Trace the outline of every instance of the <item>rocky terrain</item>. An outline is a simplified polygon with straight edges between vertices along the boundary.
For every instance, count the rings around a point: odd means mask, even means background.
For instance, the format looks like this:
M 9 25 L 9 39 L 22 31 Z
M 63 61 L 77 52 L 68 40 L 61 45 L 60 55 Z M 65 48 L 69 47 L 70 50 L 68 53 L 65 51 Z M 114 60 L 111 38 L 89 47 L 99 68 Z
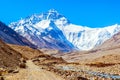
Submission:
M 47 58 L 52 58 L 50 59 L 54 58 L 50 56 L 45 54 L 39 50 L 33 49 L 29 47 L 25 46 L 20 46 L 16 45 L 6 44 L 4 42 L 0 41 L 0 61 L 1 59 L 0 64 L 0 80 L 32 80 L 30 79 L 35 80 L 64 80 L 64 79 L 52 72 L 44 70 L 40 67 L 36 65 L 33 63 L 34 59 L 38 58 L 36 57 L 45 56 Z
M 72 62 L 67 62 L 61 58 L 52 57 L 51 55 L 51 57 L 47 55 L 45 57 L 45 55 L 43 56 L 39 56 L 33 60 L 34 63 L 39 66 L 43 68 L 42 69 L 56 73 L 58 75 L 62 76 L 62 78 L 64 78 L 66 80 L 92 80 L 90 79 L 97 80 L 110 80 L 120 78 L 119 74 L 120 74 L 119 68 L 120 69 L 119 63 L 111 64 L 107 63 L 101 64 L 102 62 L 100 63 L 94 62 L 95 65 L 91 65 L 94 64 L 89 62 L 89 64 L 86 63 L 82 64 L 84 63 Z M 111 60 L 113 59 L 114 60 L 115 55 L 113 58 L 111 58 Z M 112 71 L 111 68 L 114 68 Z M 107 74 L 110 73 L 112 74 Z M 107 58 L 106 56 L 105 58 Z
M 28 60 L 26 64 L 27 66 L 27 68 L 25 69 L 20 69 L 19 72 L 20 73 L 10 74 L 6 76 L 5 75 L 5 80 L 66 80 L 57 75 L 49 71 L 44 70 L 40 67 L 36 65 L 30 60 Z
M 75 52 L 64 54 L 66 53 L 60 53 L 59 51 L 55 50 L 43 49 L 39 50 L 33 49 L 29 47 L 25 46 L 20 46 L 16 45 L 6 44 L 5 43 L 1 41 L 0 43 L 1 53 L 0 52 L 1 56 L 0 58 L 1 60 L 0 66 L 1 68 L 0 73 L 1 71 L 0 79 L 3 80 L 114 80 L 112 79 L 119 80 L 120 78 L 120 60 L 119 47 L 117 47 L 106 49 L 99 48 L 88 51 L 79 52 Z M 3 64 L 2 62 L 3 60 Z

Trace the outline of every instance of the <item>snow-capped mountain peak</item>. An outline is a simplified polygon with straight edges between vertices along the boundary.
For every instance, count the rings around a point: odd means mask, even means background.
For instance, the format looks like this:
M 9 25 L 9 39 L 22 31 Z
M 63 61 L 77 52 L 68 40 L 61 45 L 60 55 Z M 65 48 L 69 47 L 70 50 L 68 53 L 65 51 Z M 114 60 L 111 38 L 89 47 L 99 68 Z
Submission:
M 53 9 L 48 10 L 49 13 L 58 13 L 59 14 L 57 10 Z
M 52 9 L 50 9 L 47 14 L 47 19 L 51 19 L 52 20 L 57 19 L 63 15 L 60 15 L 56 10 Z
M 40 48 L 44 47 L 45 48 L 50 48 L 62 50 L 71 50 L 75 48 L 78 48 L 80 50 L 88 50 L 93 48 L 101 44 L 106 40 L 110 38 L 120 30 L 120 25 L 118 25 L 118 24 L 106 27 L 100 28 L 90 28 L 85 26 L 81 26 L 75 25 L 71 23 L 70 22 L 66 17 L 58 13 L 56 10 L 52 9 L 44 13 L 39 14 L 35 14 L 24 19 L 19 20 L 18 22 L 14 22 L 9 25 L 9 27 L 11 27 L 13 29 L 18 33 L 24 37 L 25 37 L 31 42 L 36 45 Z
M 32 43 L 38 46 L 38 48 L 49 48 L 56 49 L 64 51 L 68 51 L 73 49 L 74 47 L 74 45 L 66 39 L 65 35 L 64 34 L 58 27 L 55 23 L 56 21 L 57 20 L 61 18 L 64 18 L 64 16 L 60 15 L 57 11 L 53 10 L 49 10 L 48 12 L 40 14 L 39 15 L 35 14 L 24 19 L 17 21 L 19 22 L 14 22 L 9 25 L 12 29 L 13 29 L 18 33 L 29 40 Z

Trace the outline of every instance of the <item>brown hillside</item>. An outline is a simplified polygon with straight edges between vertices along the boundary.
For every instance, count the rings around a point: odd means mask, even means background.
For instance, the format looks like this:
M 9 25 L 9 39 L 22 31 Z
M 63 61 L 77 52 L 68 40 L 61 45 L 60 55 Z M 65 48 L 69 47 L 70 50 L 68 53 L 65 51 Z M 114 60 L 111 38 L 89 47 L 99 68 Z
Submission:
M 13 68 L 17 67 L 20 61 L 21 55 L 20 56 L 19 52 L 16 51 L 7 45 L 2 41 L 0 39 L 0 68 Z
M 27 46 L 23 46 L 15 45 L 7 44 L 15 50 L 19 52 L 24 58 L 28 59 L 32 59 L 38 56 L 43 54 L 40 50 L 34 49 L 31 48 Z

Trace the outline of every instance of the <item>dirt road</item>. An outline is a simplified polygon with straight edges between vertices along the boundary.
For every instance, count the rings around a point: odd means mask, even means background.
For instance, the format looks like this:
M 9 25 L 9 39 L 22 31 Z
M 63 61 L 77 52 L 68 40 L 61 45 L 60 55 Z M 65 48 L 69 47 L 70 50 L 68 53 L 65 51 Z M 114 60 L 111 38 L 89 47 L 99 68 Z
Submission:
M 27 68 L 25 69 L 20 69 L 19 73 L 17 73 L 6 76 L 5 80 L 65 80 L 63 79 L 59 76 L 58 76 L 55 74 L 51 72 L 44 70 L 43 70 L 38 66 L 34 64 L 31 60 L 28 60 L 26 64 L 27 66 Z

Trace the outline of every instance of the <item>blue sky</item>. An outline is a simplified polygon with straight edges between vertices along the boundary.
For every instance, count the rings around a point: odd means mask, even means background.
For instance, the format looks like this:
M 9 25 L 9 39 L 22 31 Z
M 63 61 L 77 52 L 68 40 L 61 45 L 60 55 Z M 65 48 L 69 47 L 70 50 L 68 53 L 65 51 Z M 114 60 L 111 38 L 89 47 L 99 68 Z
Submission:
M 60 13 L 67 17 L 73 24 L 81 25 L 91 27 L 104 27 L 110 25 L 116 24 L 120 24 L 120 0 L 1 0 L 0 3 L 0 20 L 7 24 L 9 24 L 11 22 L 19 20 L 20 18 L 24 18 L 35 13 L 40 13 L 48 11 L 50 9 L 55 9 Z

